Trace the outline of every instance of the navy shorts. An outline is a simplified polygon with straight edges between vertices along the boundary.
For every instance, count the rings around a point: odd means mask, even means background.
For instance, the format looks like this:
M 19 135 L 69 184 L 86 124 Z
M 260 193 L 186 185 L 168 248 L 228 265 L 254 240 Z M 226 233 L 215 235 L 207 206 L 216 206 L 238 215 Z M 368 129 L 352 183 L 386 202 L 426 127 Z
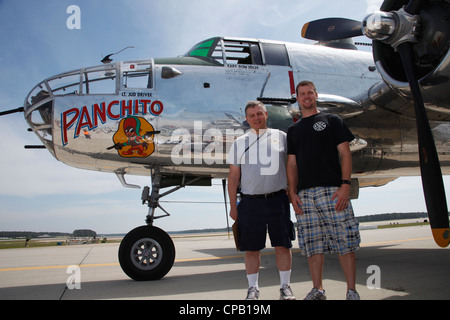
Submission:
M 292 242 L 291 238 L 293 226 L 290 216 L 289 200 L 284 191 L 271 198 L 259 198 L 245 197 L 239 202 L 238 209 L 239 245 L 241 251 L 259 251 L 265 248 L 266 238 L 267 230 L 273 247 L 281 246 L 287 248 L 292 248 Z

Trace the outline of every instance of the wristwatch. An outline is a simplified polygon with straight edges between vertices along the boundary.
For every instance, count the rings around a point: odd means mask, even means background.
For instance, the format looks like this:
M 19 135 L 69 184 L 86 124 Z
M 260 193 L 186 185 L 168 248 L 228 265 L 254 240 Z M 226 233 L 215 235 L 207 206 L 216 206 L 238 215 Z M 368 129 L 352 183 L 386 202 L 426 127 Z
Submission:
M 351 185 L 351 181 L 349 180 L 342 180 L 342 182 L 341 180 L 342 184 L 346 184 Z

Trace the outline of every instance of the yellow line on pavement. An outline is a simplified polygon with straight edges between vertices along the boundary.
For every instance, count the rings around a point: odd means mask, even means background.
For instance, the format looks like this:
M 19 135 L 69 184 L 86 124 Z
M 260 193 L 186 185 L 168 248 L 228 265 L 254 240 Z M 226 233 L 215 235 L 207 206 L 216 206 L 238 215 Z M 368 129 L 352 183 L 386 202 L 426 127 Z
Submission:
M 434 239 L 431 237 L 427 237 L 425 238 L 419 238 L 409 239 L 397 240 L 383 241 L 379 242 L 367 243 L 361 244 L 361 246 L 372 246 L 384 244 L 398 243 L 416 241 L 423 240 L 427 240 Z
M 58 266 L 46 266 L 26 267 L 6 268 L 0 269 L 0 272 L 5 271 L 21 271 L 32 270 L 53 269 L 67 269 L 67 268 L 72 265 L 62 265 Z M 118 263 L 108 263 L 106 264 L 90 264 L 80 265 L 79 267 L 83 268 L 84 267 L 93 267 L 112 266 L 116 266 L 120 264 Z

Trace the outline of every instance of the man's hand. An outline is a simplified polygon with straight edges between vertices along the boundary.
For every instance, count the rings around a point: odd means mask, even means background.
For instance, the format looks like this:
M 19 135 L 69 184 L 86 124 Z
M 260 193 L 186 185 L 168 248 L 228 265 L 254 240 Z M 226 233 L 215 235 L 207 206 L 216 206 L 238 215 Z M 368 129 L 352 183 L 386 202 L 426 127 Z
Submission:
M 300 215 L 304 214 L 303 213 L 302 208 L 301 209 L 302 204 L 301 200 L 298 194 L 294 192 L 290 192 L 289 194 L 289 198 L 293 208 L 295 212 L 295 214 Z
M 345 210 L 348 206 L 351 186 L 347 184 L 342 184 L 340 188 L 335 192 L 331 200 L 333 200 L 337 198 L 337 202 L 335 207 L 336 211 L 341 211 Z
M 235 221 L 236 221 L 238 217 L 237 208 L 237 187 L 238 189 L 241 174 L 240 169 L 239 167 L 232 165 L 230 165 L 230 169 L 228 177 L 228 193 L 230 201 L 230 217 Z
M 238 216 L 237 215 L 237 209 L 238 208 L 234 207 L 230 209 L 230 214 L 229 214 L 231 218 L 235 221 L 236 221 Z

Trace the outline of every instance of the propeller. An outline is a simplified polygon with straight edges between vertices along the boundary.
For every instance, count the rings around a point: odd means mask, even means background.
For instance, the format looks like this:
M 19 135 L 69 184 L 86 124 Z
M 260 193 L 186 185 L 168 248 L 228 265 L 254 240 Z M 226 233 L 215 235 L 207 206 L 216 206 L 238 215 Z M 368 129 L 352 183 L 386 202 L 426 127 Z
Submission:
M 350 38 L 363 35 L 361 28 L 361 22 L 359 21 L 343 18 L 327 18 L 313 21 L 305 24 L 302 29 L 302 37 L 312 40 L 323 41 L 329 41 Z
M 433 136 L 420 90 L 419 82 L 414 71 L 414 60 L 413 43 L 409 41 L 401 42 L 397 47 L 397 50 L 400 55 L 405 72 L 410 86 L 414 101 L 418 139 L 420 163 L 422 182 L 430 223 L 435 241 L 440 247 L 448 247 L 450 234 L 449 228 L 448 211 L 445 192 L 439 160 Z M 404 10 L 407 14 L 414 15 L 419 14 L 423 0 L 411 0 Z
M 418 15 L 424 3 L 424 0 L 411 0 L 406 6 L 397 11 L 387 12 L 376 12 L 366 17 L 357 29 L 357 21 L 348 19 L 338 18 L 321 19 L 305 24 L 302 30 L 302 36 L 308 39 L 322 41 L 329 41 L 365 35 L 373 40 L 381 41 L 390 45 L 398 52 L 413 96 L 418 138 L 419 156 L 423 190 L 433 236 L 436 243 L 441 247 L 448 247 L 450 240 L 450 234 L 447 204 L 441 169 L 434 139 L 432 133 L 419 85 L 419 81 L 414 68 L 414 45 L 417 41 L 416 32 L 420 19 Z

